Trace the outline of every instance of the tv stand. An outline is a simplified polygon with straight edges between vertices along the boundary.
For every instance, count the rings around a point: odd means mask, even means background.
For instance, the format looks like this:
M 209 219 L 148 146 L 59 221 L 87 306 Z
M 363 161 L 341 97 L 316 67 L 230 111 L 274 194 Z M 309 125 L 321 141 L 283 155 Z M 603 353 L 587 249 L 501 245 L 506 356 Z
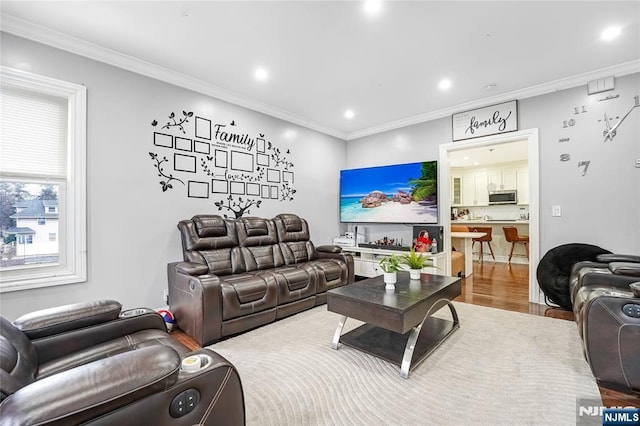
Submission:
M 356 247 L 342 247 L 342 251 L 352 253 L 354 257 L 354 267 L 355 275 L 369 278 L 384 274 L 378 263 L 382 258 L 393 254 L 400 255 L 410 250 L 407 246 L 405 250 L 395 247 L 391 249 L 387 248 L 381 248 L 363 247 L 360 246 Z M 423 254 L 433 261 L 434 266 L 424 268 L 422 272 L 438 275 L 446 275 L 446 269 L 447 257 L 443 251 L 438 253 L 425 253 Z M 406 265 L 402 265 L 403 269 L 407 269 Z

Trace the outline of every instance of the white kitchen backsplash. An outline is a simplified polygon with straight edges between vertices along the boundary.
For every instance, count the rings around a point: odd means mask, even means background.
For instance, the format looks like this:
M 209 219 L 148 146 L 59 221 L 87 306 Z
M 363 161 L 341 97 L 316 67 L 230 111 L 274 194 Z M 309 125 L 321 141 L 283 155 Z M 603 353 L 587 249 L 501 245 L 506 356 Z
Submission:
M 501 220 L 517 220 L 525 218 L 528 218 L 529 210 L 528 206 L 508 205 L 493 205 L 495 206 L 473 207 L 469 207 L 469 219 L 483 219 L 486 215 L 488 219 Z

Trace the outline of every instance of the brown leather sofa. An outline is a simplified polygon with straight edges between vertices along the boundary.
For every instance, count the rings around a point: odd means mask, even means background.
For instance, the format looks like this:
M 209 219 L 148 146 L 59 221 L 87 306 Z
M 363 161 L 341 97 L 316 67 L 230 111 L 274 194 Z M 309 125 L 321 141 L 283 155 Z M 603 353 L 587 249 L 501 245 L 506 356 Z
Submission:
M 228 219 L 215 215 L 198 215 L 177 224 L 181 235 L 184 261 L 168 264 L 169 304 L 179 328 L 203 346 L 310 308 L 325 303 L 327 290 L 354 282 L 354 266 L 352 256 L 341 251 L 337 246 L 314 246 L 310 239 L 307 221 L 293 214 L 281 214 L 272 219 L 252 217 Z
M 168 425 L 243 425 L 245 421 L 244 399 L 240 378 L 234 366 L 215 352 L 205 349 L 192 352 L 169 336 L 163 318 L 151 309 L 136 309 L 123 312 L 119 303 L 110 299 L 51 308 L 25 315 L 12 322 L 0 316 L 0 425 L 70 425 L 81 424 L 104 425 L 136 425 L 145 424 Z M 193 373 L 181 368 L 184 358 L 195 360 Z
M 601 385 L 615 389 L 640 393 L 640 257 L 632 255 L 602 254 L 597 256 L 597 260 L 579 262 L 574 265 L 570 277 L 570 294 L 579 334 L 582 339 L 584 355 L 590 366 L 594 376 Z

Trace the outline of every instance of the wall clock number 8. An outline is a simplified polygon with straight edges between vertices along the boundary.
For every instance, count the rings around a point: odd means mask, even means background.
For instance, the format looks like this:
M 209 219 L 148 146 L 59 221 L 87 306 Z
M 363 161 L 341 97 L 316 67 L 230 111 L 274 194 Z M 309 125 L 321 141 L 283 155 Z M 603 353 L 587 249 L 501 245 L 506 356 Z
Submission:
M 634 98 L 634 104 L 628 112 L 612 127 L 609 122 L 609 119 L 606 113 L 604 115 L 604 121 L 606 128 L 603 132 L 604 139 L 605 143 L 608 140 L 613 141 L 613 139 L 617 133 L 617 129 L 626 118 L 635 108 L 640 106 L 640 95 L 636 95 Z

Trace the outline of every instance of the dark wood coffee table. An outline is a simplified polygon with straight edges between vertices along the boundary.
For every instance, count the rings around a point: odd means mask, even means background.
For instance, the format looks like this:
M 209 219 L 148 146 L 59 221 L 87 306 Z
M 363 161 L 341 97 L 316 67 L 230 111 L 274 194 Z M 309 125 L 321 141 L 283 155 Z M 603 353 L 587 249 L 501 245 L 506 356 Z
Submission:
M 327 310 L 343 315 L 339 322 L 333 338 L 332 348 L 337 350 L 339 342 L 386 360 L 400 366 L 400 376 L 407 379 L 410 372 L 459 327 L 457 312 L 451 302 L 456 297 L 461 294 L 461 278 L 427 274 L 422 274 L 420 280 L 410 280 L 408 272 L 399 272 L 395 291 L 386 291 L 382 275 L 327 291 Z M 367 323 L 343 335 L 342 330 L 348 317 Z M 443 306 L 449 306 L 452 320 L 438 318 L 431 316 Z

